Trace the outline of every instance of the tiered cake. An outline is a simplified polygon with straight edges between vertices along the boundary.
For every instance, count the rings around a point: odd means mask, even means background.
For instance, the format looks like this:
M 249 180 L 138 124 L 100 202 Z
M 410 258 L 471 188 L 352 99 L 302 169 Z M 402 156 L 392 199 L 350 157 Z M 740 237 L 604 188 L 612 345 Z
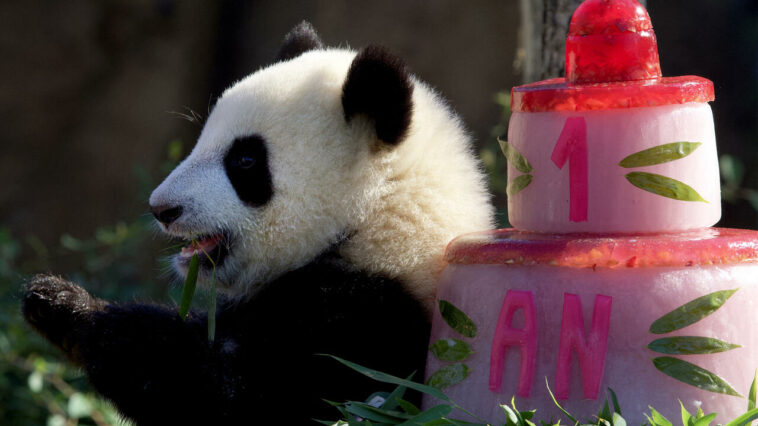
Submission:
M 582 420 L 591 419 L 606 398 L 608 388 L 614 389 L 628 422 L 643 423 L 650 404 L 671 420 L 680 417 L 679 399 L 690 412 L 701 406 L 707 411 L 720 413 L 715 422 L 724 422 L 747 410 L 746 396 L 758 364 L 758 231 L 711 228 L 720 218 L 719 174 L 712 115 L 708 102 L 714 99 L 713 83 L 694 76 L 662 78 L 655 37 L 647 11 L 635 0 L 586 0 L 572 16 L 566 47 L 566 76 L 513 88 L 508 141 L 500 143 L 509 162 L 508 211 L 514 228 L 461 236 L 447 246 L 447 265 L 440 282 L 427 366 L 427 382 L 441 388 L 454 402 L 491 422 L 506 421 L 499 404 L 508 404 L 514 395 L 520 408 L 537 409 L 538 419 L 559 418 L 560 412 L 550 398 L 548 385 L 560 403 Z

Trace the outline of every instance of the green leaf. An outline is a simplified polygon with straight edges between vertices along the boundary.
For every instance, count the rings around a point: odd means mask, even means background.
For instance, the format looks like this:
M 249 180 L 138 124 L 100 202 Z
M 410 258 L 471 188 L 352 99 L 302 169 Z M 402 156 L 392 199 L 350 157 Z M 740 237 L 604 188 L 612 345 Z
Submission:
M 69 397 L 67 407 L 67 412 L 69 417 L 77 419 L 89 416 L 92 412 L 93 408 L 91 401 L 84 395 L 80 393 L 76 392 Z
M 470 347 L 466 342 L 457 339 L 447 338 L 442 338 L 430 346 L 430 351 L 439 359 L 443 361 L 462 361 L 469 357 L 473 352 Z
M 758 419 L 758 408 L 754 408 L 731 421 L 724 426 L 740 426 L 749 425 L 753 420 Z
M 461 382 L 467 377 L 470 371 L 469 367 L 467 365 L 460 363 L 447 365 L 434 372 L 427 380 L 426 384 L 438 389 L 443 389 Z
M 627 422 L 626 421 L 621 415 L 619 412 L 614 412 L 612 418 L 612 425 L 615 426 L 627 426 Z
M 671 422 L 659 413 L 652 407 L 649 408 L 651 412 L 651 416 L 646 416 L 650 422 L 651 426 L 672 426 Z
M 656 352 L 667 354 L 683 355 L 702 354 L 707 354 L 723 352 L 741 347 L 740 345 L 728 343 L 718 339 L 706 337 L 694 336 L 677 336 L 658 339 L 649 344 L 648 348 Z
M 500 404 L 500 406 L 504 412 L 506 416 L 506 422 L 505 426 L 523 426 L 523 420 L 517 415 L 516 410 L 511 408 L 504 404 Z
M 510 164 L 517 170 L 523 173 L 529 173 L 533 171 L 533 168 L 526 158 L 519 152 L 508 142 L 498 138 L 498 142 L 503 153 Z
M 692 424 L 692 426 L 707 426 L 716 418 L 717 414 L 718 413 L 712 413 L 708 415 L 702 415 L 702 413 L 699 414 L 701 414 Z
M 198 276 L 199 260 L 197 253 L 194 253 L 191 259 L 181 297 L 179 314 L 182 319 L 186 319 L 188 314 L 195 290 Z
M 357 416 L 363 417 L 365 419 L 371 420 L 379 422 L 396 424 L 400 421 L 403 421 L 411 417 L 409 415 L 395 411 L 385 410 L 368 405 L 364 403 L 353 401 L 345 403 L 345 407 L 348 412 Z
M 403 386 L 397 386 L 392 392 L 385 397 L 385 401 L 381 406 L 381 408 L 386 409 L 394 409 L 399 406 L 398 400 L 402 399 L 405 394 L 407 388 Z M 415 374 L 414 372 L 405 379 L 410 380 Z
M 448 415 L 449 415 L 452 410 L 451 406 L 443 404 L 440 404 L 422 412 L 400 424 L 403 425 L 416 425 L 425 423 L 434 420 L 439 420 Z
M 579 421 L 561 406 L 555 398 L 549 386 L 548 380 L 546 376 L 545 378 L 546 386 L 549 394 L 553 402 L 559 410 L 571 420 L 575 425 L 579 423 Z
M 748 398 L 748 410 L 751 410 L 757 407 L 756 406 L 757 400 L 756 402 L 758 383 L 758 372 L 757 370 L 754 376 L 754 379 L 750 388 Z
M 697 322 L 713 313 L 721 307 L 738 289 L 732 290 L 724 290 L 711 293 L 693 300 L 675 309 L 654 321 L 650 327 L 650 332 L 656 334 L 661 334 L 671 332 L 680 329 Z
M 451 328 L 463 336 L 471 338 L 475 337 L 477 332 L 477 328 L 475 324 L 466 314 L 449 302 L 445 300 L 439 300 L 439 307 L 442 317 Z
M 676 142 L 656 146 L 630 155 L 619 162 L 619 166 L 626 168 L 630 168 L 648 166 L 670 162 L 688 156 L 698 148 L 703 143 L 697 142 Z
M 521 191 L 527 187 L 533 180 L 533 176 L 529 174 L 519 175 L 519 176 L 508 182 L 507 186 L 506 191 L 507 196 L 513 196 Z
M 608 388 L 609 391 L 611 395 L 611 400 L 613 407 L 614 413 L 618 413 L 620 415 L 622 414 L 621 409 L 616 393 L 610 388 Z
M 652 360 L 658 370 L 671 377 L 682 382 L 710 392 L 742 397 L 739 393 L 734 390 L 726 381 L 715 374 L 709 371 L 688 362 L 672 357 L 659 357 Z
M 332 355 L 324 354 L 320 354 L 318 355 L 330 357 L 334 359 L 346 366 L 372 379 L 380 382 L 404 386 L 435 397 L 446 402 L 450 402 L 450 398 L 439 390 L 433 387 L 417 383 L 364 367 L 354 363 Z
M 691 414 L 687 411 L 680 399 L 681 414 L 682 422 L 683 426 L 691 426 L 694 421 Z
M 414 415 L 414 416 L 420 413 L 420 409 L 413 404 L 405 400 L 401 399 L 397 399 L 397 403 L 403 411 L 407 413 L 407 414 Z
M 696 201 L 708 203 L 708 201 L 702 198 L 697 191 L 688 185 L 680 181 L 664 176 L 656 174 L 644 172 L 632 172 L 625 175 L 626 179 L 634 186 L 657 195 L 681 201 Z

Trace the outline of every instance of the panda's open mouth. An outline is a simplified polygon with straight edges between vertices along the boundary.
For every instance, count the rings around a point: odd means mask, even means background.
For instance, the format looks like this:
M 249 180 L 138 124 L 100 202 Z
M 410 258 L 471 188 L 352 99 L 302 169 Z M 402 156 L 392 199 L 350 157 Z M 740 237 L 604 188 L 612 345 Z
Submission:
M 183 247 L 178 255 L 178 259 L 181 263 L 188 264 L 194 254 L 198 255 L 201 266 L 211 268 L 215 265 L 216 267 L 220 266 L 229 252 L 230 246 L 230 239 L 228 233 L 222 232 L 219 233 L 202 235 L 191 239 L 190 243 Z

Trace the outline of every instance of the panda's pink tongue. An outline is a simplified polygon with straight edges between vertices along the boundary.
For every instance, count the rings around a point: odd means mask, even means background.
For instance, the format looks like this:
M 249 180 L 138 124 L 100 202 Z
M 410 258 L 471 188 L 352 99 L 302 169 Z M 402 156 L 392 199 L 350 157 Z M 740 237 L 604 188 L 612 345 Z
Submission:
M 208 254 L 215 248 L 222 239 L 222 234 L 215 235 L 209 236 L 199 240 L 193 240 L 189 245 L 182 248 L 181 253 L 181 257 L 191 257 L 194 253 L 198 253 L 198 255 Z

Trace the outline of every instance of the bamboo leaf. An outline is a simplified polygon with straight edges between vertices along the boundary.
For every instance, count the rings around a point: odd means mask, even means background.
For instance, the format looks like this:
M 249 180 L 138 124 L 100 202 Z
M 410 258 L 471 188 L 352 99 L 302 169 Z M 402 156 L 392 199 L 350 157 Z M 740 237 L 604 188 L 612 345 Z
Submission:
M 658 412 L 652 407 L 648 406 L 651 412 L 651 417 L 648 417 L 652 426 L 672 426 L 672 423 L 666 418 Z
M 347 411 L 352 414 L 362 417 L 366 419 L 384 423 L 392 423 L 397 424 L 399 420 L 400 422 L 412 417 L 404 413 L 377 408 L 364 403 L 353 401 L 351 401 L 344 404 Z
M 634 186 L 654 194 L 673 199 L 683 201 L 695 201 L 708 203 L 708 201 L 702 198 L 698 192 L 688 185 L 680 181 L 664 176 L 656 174 L 644 172 L 632 172 L 625 175 L 626 179 Z
M 448 405 L 444 404 L 440 404 L 422 412 L 400 424 L 403 425 L 416 425 L 425 423 L 434 420 L 438 420 L 450 414 L 452 407 Z
M 718 413 L 710 413 L 712 414 L 704 415 L 700 415 L 692 424 L 692 426 L 707 426 L 716 418 L 717 414 Z
M 332 358 L 367 377 L 380 382 L 404 386 L 408 388 L 416 390 L 420 392 L 428 394 L 446 402 L 450 402 L 450 398 L 436 388 L 407 380 L 358 365 L 354 363 L 332 355 L 324 354 L 319 354 L 322 356 L 326 356 Z
M 439 359 L 443 361 L 462 361 L 469 357 L 473 352 L 470 347 L 466 342 L 456 339 L 444 338 L 437 341 L 430 346 L 430 351 Z
M 610 423 L 614 426 L 627 426 L 627 422 L 626 421 L 621 415 L 619 412 L 614 412 L 612 418 L 612 422 Z
M 649 330 L 651 333 L 660 334 L 671 332 L 680 329 L 697 322 L 713 313 L 721 307 L 738 289 L 728 290 L 717 291 L 695 299 L 675 309 L 661 317 L 652 323 Z
M 681 414 L 682 422 L 683 426 L 691 426 L 694 421 L 691 414 L 687 411 L 680 399 Z
M 758 408 L 754 408 L 731 421 L 724 426 L 740 426 L 749 425 L 753 420 L 758 419 Z
M 608 388 L 609 391 L 611 395 L 611 401 L 613 405 L 613 407 L 614 413 L 618 413 L 620 416 L 622 413 L 621 409 L 616 393 L 610 388 Z
M 470 370 L 467 365 L 460 363 L 447 365 L 434 372 L 426 381 L 426 385 L 428 385 L 438 389 L 443 389 L 459 383 L 468 377 Z
M 402 410 L 408 414 L 415 416 L 421 412 L 419 408 L 414 405 L 414 404 L 403 399 L 398 398 L 397 400 L 397 404 L 399 405 Z
M 449 302 L 444 300 L 440 300 L 439 305 L 440 313 L 445 321 L 453 330 L 466 337 L 472 338 L 476 336 L 477 328 L 475 324 L 466 314 Z
M 667 354 L 682 355 L 703 354 L 707 354 L 723 352 L 741 347 L 740 345 L 728 343 L 718 339 L 706 337 L 694 336 L 677 336 L 658 339 L 649 344 L 648 348 L 656 352 Z
M 579 421 L 560 405 L 556 399 L 549 386 L 549 385 L 547 377 L 545 377 L 546 386 L 549 394 L 555 406 L 575 424 L 579 424 Z
M 734 390 L 726 381 L 717 375 L 709 371 L 688 362 L 672 357 L 660 357 L 653 359 L 653 364 L 658 370 L 671 377 L 682 382 L 710 392 L 742 397 L 739 393 Z
M 758 387 L 758 370 L 754 376 L 754 378 L 751 387 L 749 391 L 748 400 L 748 410 L 752 410 L 752 409 L 756 408 L 756 402 Z
M 517 177 L 508 182 L 506 189 L 506 193 L 509 197 L 514 195 L 518 193 L 527 187 L 533 180 L 533 176 L 529 174 L 524 174 Z
M 703 143 L 697 142 L 676 142 L 656 146 L 630 155 L 619 162 L 619 166 L 626 168 L 630 168 L 648 166 L 670 162 L 688 156 L 698 148 Z
M 192 300 L 194 296 L 198 276 L 199 260 L 197 253 L 194 253 L 190 261 L 190 262 L 181 297 L 179 313 L 180 317 L 184 320 L 188 315 Z
M 526 158 L 508 142 L 498 138 L 498 142 L 503 153 L 510 164 L 519 171 L 523 173 L 529 173 L 533 171 L 533 168 Z

